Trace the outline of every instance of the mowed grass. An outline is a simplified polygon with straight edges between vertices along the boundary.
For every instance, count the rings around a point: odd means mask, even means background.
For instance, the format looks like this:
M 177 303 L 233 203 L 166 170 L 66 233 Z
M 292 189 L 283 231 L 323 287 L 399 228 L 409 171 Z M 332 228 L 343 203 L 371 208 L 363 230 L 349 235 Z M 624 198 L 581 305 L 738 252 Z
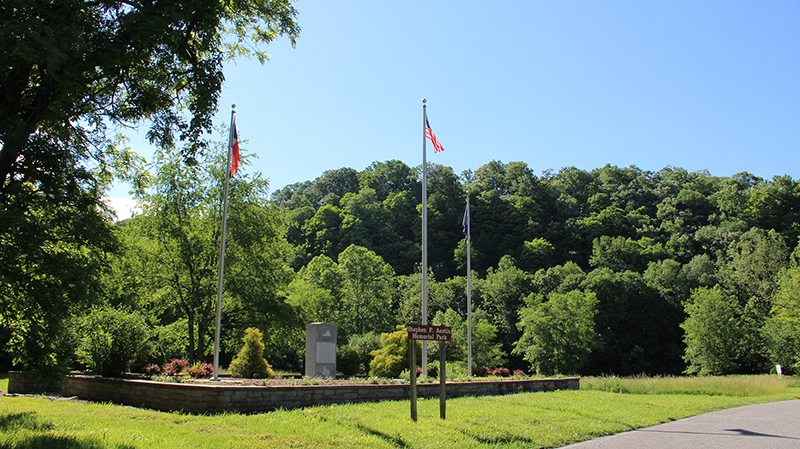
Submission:
M 118 448 L 122 449 L 162 447 L 195 449 L 206 448 L 339 447 L 400 448 L 475 448 L 558 447 L 569 443 L 685 417 L 723 408 L 762 402 L 800 398 L 800 387 L 784 380 L 782 389 L 768 394 L 742 395 L 689 393 L 677 394 L 662 391 L 657 394 L 623 393 L 593 390 L 567 391 L 456 399 L 447 400 L 448 416 L 446 421 L 438 419 L 438 400 L 420 400 L 419 405 L 419 422 L 409 420 L 409 402 L 403 401 L 317 407 L 252 415 L 225 414 L 208 416 L 158 412 L 130 407 L 28 396 L 0 397 L 0 448 Z

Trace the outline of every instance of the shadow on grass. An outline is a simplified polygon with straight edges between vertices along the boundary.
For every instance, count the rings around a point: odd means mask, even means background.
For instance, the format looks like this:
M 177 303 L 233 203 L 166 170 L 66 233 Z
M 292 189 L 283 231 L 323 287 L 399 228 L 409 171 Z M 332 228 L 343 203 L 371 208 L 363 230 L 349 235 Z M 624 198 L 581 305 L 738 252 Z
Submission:
M 411 446 L 401 438 L 399 436 L 395 436 L 389 435 L 374 429 L 369 428 L 360 423 L 356 423 L 355 426 L 361 431 L 366 434 L 378 437 L 391 444 L 398 448 L 402 449 L 411 448 Z
M 13 413 L 0 415 L 0 431 L 24 430 L 39 431 L 45 431 L 53 429 L 55 427 L 52 423 L 45 421 L 40 421 L 36 416 L 36 412 L 23 412 L 19 413 Z
M 526 437 L 518 435 L 505 435 L 489 436 L 477 435 L 462 429 L 455 429 L 461 434 L 481 444 L 488 445 L 509 444 L 513 444 L 517 446 L 535 446 L 535 441 Z
M 49 434 L 49 431 L 55 430 L 56 426 L 51 422 L 38 419 L 35 412 L 22 412 L 0 415 L 0 435 L 14 435 L 13 444 L 0 441 L 0 449 L 12 448 L 17 449 L 107 449 L 111 448 L 118 449 L 135 449 L 132 445 L 108 445 L 93 439 L 80 439 L 70 436 Z M 27 432 L 15 435 L 18 431 L 40 432 L 32 435 Z

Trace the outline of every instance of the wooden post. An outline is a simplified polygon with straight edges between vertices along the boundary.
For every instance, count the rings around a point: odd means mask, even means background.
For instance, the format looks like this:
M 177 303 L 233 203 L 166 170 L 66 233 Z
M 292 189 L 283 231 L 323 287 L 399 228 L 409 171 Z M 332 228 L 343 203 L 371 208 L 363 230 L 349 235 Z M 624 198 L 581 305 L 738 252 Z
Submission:
M 408 339 L 410 349 L 410 416 L 413 421 L 417 421 L 417 397 L 416 374 L 416 340 Z
M 439 341 L 440 363 L 439 372 L 440 394 L 440 417 L 443 421 L 446 417 L 446 346 L 446 341 Z

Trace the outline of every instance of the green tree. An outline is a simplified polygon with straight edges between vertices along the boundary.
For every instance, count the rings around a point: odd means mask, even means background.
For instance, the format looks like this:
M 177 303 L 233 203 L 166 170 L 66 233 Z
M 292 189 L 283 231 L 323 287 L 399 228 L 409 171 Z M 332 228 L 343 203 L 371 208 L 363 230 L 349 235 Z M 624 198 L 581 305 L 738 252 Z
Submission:
M 185 356 L 194 361 L 204 359 L 211 351 L 217 292 L 218 262 L 221 231 L 221 200 L 224 159 L 209 152 L 202 152 L 200 164 L 187 164 L 178 152 L 163 151 L 158 155 L 158 169 L 152 189 L 143 199 L 145 212 L 120 226 L 124 250 L 120 260 L 111 265 L 114 271 L 105 284 L 126 287 L 108 291 L 111 304 L 133 304 L 153 318 L 154 324 L 166 325 L 185 318 L 187 339 Z M 272 338 L 286 326 L 296 325 L 296 318 L 284 302 L 285 289 L 293 274 L 287 263 L 291 253 L 285 238 L 285 225 L 279 210 L 267 202 L 267 183 L 259 174 L 251 175 L 241 171 L 231 180 L 227 242 L 222 353 L 230 355 L 229 347 L 236 344 L 238 330 L 247 327 L 263 327 L 270 330 L 267 336 L 271 351 L 285 346 Z
M 80 321 L 80 342 L 76 352 L 78 360 L 82 362 L 89 370 L 104 376 L 118 376 L 129 370 L 140 358 L 147 345 L 150 330 L 141 315 L 110 308 L 95 308 Z
M 787 371 L 800 372 L 800 268 L 793 266 L 782 275 L 779 282 L 779 286 L 774 299 L 774 304 L 771 316 L 767 319 L 764 329 L 764 334 L 768 338 L 771 360 L 788 368 Z
M 343 312 L 339 326 L 344 334 L 362 334 L 368 331 L 380 331 L 390 327 L 392 319 L 392 300 L 394 271 L 377 254 L 363 247 L 351 245 L 338 256 L 338 265 L 342 278 L 341 305 Z
M 497 327 L 490 323 L 483 311 L 476 309 L 472 315 L 473 322 L 472 331 L 472 348 L 473 368 L 485 366 L 490 367 L 497 367 L 506 363 L 506 355 L 497 339 Z M 446 325 L 452 327 L 452 340 L 447 343 L 446 356 L 448 361 L 454 362 L 458 361 L 466 363 L 468 348 L 468 328 L 466 319 L 458 312 L 452 309 L 437 312 L 432 321 L 436 325 Z M 429 345 L 430 354 L 428 360 L 438 360 L 438 345 Z
M 575 290 L 564 294 L 554 293 L 546 300 L 536 295 L 532 295 L 527 299 L 526 304 L 519 312 L 520 319 L 518 326 L 523 332 L 522 337 L 517 341 L 514 351 L 528 361 L 538 374 L 571 373 L 579 373 L 587 361 L 588 355 L 598 342 L 598 338 L 595 328 L 595 319 L 598 303 L 595 294 Z
M 103 259 L 114 249 L 110 228 L 111 217 L 101 198 L 113 172 L 137 183 L 138 159 L 117 140 L 108 138 L 107 126 L 148 121 L 152 124 L 148 137 L 160 146 L 173 147 L 177 137 L 190 142 L 184 155 L 191 160 L 211 124 L 224 78 L 222 68 L 225 60 L 245 53 L 265 59 L 264 46 L 281 35 L 288 35 L 293 43 L 299 32 L 290 0 L 239 2 L 159 2 L 133 3 L 77 1 L 37 2 L 13 0 L 0 5 L 0 22 L 6 49 L 0 56 L 0 84 L 7 99 L 0 104 L 0 268 L 0 322 L 12 329 L 9 346 L 18 364 L 26 368 L 48 368 L 57 363 L 58 343 L 66 316 L 86 308 L 100 296 L 96 290 Z
M 681 327 L 685 332 L 684 340 L 686 344 L 685 359 L 689 365 L 687 369 L 688 373 L 711 374 L 728 374 L 738 372 L 741 346 L 744 335 L 740 327 L 739 312 L 735 299 L 727 295 L 718 287 L 712 288 L 700 288 L 694 291 L 686 307 L 688 317 Z

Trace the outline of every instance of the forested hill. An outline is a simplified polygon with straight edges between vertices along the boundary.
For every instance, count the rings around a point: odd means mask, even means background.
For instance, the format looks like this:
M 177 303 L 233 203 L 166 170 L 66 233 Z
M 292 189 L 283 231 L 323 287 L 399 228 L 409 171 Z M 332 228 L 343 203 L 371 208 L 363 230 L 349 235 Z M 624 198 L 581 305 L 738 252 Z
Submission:
M 538 176 L 523 162 L 502 163 L 494 160 L 476 170 L 468 183 L 446 166 L 432 165 L 429 175 L 429 261 L 438 280 L 464 273 L 464 248 L 461 224 L 467 191 L 471 197 L 473 269 L 483 273 L 508 254 L 519 268 L 529 272 L 574 261 L 581 269 L 607 268 L 617 271 L 645 272 L 650 262 L 672 260 L 685 264 L 702 254 L 715 262 L 741 234 L 753 228 L 776 231 L 784 244 L 794 248 L 800 231 L 800 184 L 788 176 L 777 176 L 768 181 L 744 172 L 727 178 L 670 167 L 654 172 L 631 167 L 621 168 L 609 165 L 589 172 L 572 167 Z M 290 211 L 289 241 L 300 250 L 294 264 L 298 269 L 320 253 L 334 258 L 351 243 L 366 247 L 383 257 L 399 275 L 415 272 L 420 259 L 420 171 L 396 160 L 376 163 L 360 172 L 351 168 L 332 169 L 312 181 L 290 185 L 274 193 L 272 198 Z
M 780 332 L 781 324 L 774 324 L 776 297 L 790 295 L 798 285 L 781 281 L 800 232 L 800 183 L 786 175 L 767 180 L 745 173 L 722 177 L 670 167 L 655 172 L 609 165 L 589 171 L 570 167 L 536 176 L 525 162 L 492 162 L 459 177 L 449 166 L 432 165 L 429 174 L 429 258 L 432 278 L 430 315 L 460 320 L 465 316 L 465 242 L 461 226 L 467 191 L 471 202 L 475 304 L 493 327 L 511 366 L 522 366 L 522 357 L 540 372 L 641 373 L 677 373 L 685 370 L 709 373 L 767 371 L 779 357 L 792 359 L 781 337 L 768 338 L 767 332 Z M 391 315 L 399 322 L 418 318 L 420 247 L 420 170 L 398 161 L 376 162 L 361 172 L 350 168 L 331 170 L 314 180 L 285 187 L 273 194 L 273 200 L 289 211 L 288 241 L 297 249 L 293 265 L 298 274 L 289 291 L 305 296 L 310 283 L 322 297 L 338 298 L 336 288 L 325 284 L 325 271 L 350 244 L 368 248 L 388 263 L 396 274 Z M 316 318 L 325 318 L 324 305 L 316 303 Z M 783 356 L 776 355 L 775 345 L 784 345 Z

